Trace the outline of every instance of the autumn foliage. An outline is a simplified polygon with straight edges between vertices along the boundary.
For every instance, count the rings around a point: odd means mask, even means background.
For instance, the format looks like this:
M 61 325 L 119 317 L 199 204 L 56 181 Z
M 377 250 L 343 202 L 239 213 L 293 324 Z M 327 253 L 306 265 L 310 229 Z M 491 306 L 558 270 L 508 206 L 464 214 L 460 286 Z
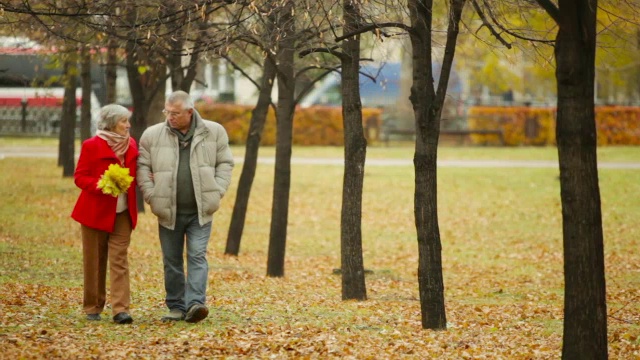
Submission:
M 299 108 L 295 111 L 293 124 L 293 145 L 343 145 L 344 141 L 341 107 L 313 107 L 311 108 Z M 196 106 L 203 118 L 218 122 L 227 130 L 231 144 L 245 144 L 248 133 L 253 107 L 233 104 L 201 104 Z M 370 109 L 363 109 L 363 125 L 365 129 L 365 136 L 372 141 L 379 140 L 382 109 Z M 274 110 L 270 108 L 261 140 L 261 145 L 274 145 L 276 141 L 276 127 Z
M 469 130 L 502 130 L 505 146 L 536 146 L 555 145 L 555 131 L 556 109 L 549 107 L 476 107 L 468 109 L 467 120 Z M 341 107 L 319 107 L 297 108 L 294 115 L 293 145 L 317 145 L 340 146 L 344 143 Z M 640 107 L 608 106 L 596 108 L 596 122 L 598 137 L 598 145 L 640 145 Z M 231 144 L 245 144 L 253 108 L 249 106 L 230 104 L 201 104 L 196 106 L 203 118 L 215 121 L 223 125 L 228 132 Z M 371 142 L 381 141 L 382 109 L 372 108 L 364 108 L 363 113 L 363 126 L 366 138 Z M 275 145 L 276 139 L 275 112 L 270 108 L 261 140 L 261 145 Z M 482 135 L 470 134 L 471 143 L 477 145 L 502 145 L 500 136 L 492 134 Z
M 487 130 L 502 130 L 505 145 L 511 146 L 534 145 L 555 145 L 556 108 L 521 107 L 471 107 L 468 112 L 468 124 L 470 129 Z M 598 141 L 598 145 L 640 145 L 640 107 L 608 106 L 596 107 L 596 122 Z M 474 135 L 470 137 L 474 144 L 484 144 L 499 145 L 499 138 L 495 135 Z
M 207 297 L 210 316 L 199 324 L 161 322 L 167 310 L 164 301 L 163 268 L 156 217 L 149 210 L 139 216 L 129 250 L 133 325 L 114 325 L 109 304 L 100 322 L 85 321 L 82 309 L 82 249 L 79 225 L 68 216 L 79 191 L 71 179 L 60 177 L 55 158 L 14 157 L 3 147 L 9 141 L 0 137 L 0 153 L 7 155 L 0 163 L 0 199 L 0 303 L 0 359 L 457 359 L 559 359 L 561 354 L 564 298 L 562 224 L 556 168 L 478 168 L 442 167 L 439 171 L 439 210 L 447 310 L 447 331 L 422 330 L 417 273 L 418 256 L 412 200 L 414 195 L 413 166 L 367 166 L 363 199 L 363 243 L 368 301 L 341 301 L 341 277 L 333 270 L 340 267 L 340 220 L 343 165 L 292 164 L 291 217 L 288 226 L 286 276 L 280 279 L 265 276 L 274 166 L 258 164 L 240 255 L 234 258 L 222 254 L 236 194 L 239 168 L 215 218 L 208 253 L 210 269 Z M 640 229 L 637 225 L 640 209 L 637 201 L 629 201 L 629 194 L 640 194 L 640 172 L 635 169 L 602 169 L 603 219 L 605 223 L 608 331 L 610 359 L 637 359 L 640 355 L 640 294 L 637 287 L 640 281 Z M 442 149 L 452 159 L 482 151 L 491 159 L 553 152 L 548 149 Z M 640 148 L 608 148 L 603 159 L 639 159 Z M 399 159 L 411 159 L 411 147 L 371 149 L 371 159 L 385 159 L 389 152 L 400 152 Z M 320 158 L 336 157 L 340 150 L 327 147 L 318 149 L 293 149 Z M 15 152 L 29 148 L 49 155 L 54 147 L 16 147 Z M 233 147 L 234 156 L 241 155 L 241 147 Z

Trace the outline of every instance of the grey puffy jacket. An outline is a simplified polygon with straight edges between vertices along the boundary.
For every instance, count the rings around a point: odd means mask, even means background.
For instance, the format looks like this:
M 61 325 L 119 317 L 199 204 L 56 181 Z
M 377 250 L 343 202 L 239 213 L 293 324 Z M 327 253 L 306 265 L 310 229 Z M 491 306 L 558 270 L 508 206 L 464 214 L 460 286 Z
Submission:
M 139 144 L 139 150 L 140 154 L 138 159 L 137 180 L 145 201 L 150 204 L 151 210 L 158 218 L 159 225 L 174 230 L 176 218 L 176 202 L 177 174 L 179 157 L 178 138 L 171 130 L 166 121 L 147 128 L 141 137 Z M 200 226 L 212 221 L 212 214 L 218 210 L 222 198 L 230 185 L 234 162 L 228 143 L 228 137 L 224 128 L 217 123 L 202 119 L 198 112 L 194 110 L 192 119 L 196 121 L 196 127 L 191 145 L 190 166 L 197 205 Z M 152 172 L 153 180 L 149 177 Z

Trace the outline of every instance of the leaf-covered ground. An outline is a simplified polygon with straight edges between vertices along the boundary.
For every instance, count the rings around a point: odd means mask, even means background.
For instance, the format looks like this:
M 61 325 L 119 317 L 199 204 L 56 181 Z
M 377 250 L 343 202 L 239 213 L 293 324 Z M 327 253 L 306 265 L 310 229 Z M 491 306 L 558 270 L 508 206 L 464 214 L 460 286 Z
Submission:
M 13 359 L 231 358 L 474 359 L 559 359 L 562 341 L 563 295 L 561 220 L 557 169 L 439 169 L 439 217 L 442 240 L 448 331 L 422 330 L 416 278 L 417 250 L 413 217 L 413 172 L 411 167 L 367 167 L 363 205 L 363 242 L 365 267 L 374 272 L 367 276 L 368 301 L 341 301 L 340 278 L 332 272 L 339 267 L 339 247 L 342 170 L 340 166 L 297 165 L 293 166 L 285 278 L 276 279 L 265 277 L 273 177 L 272 165 L 259 165 L 239 258 L 222 256 L 240 168 L 234 169 L 234 183 L 214 221 L 214 229 L 209 248 L 210 271 L 208 295 L 209 318 L 198 324 L 160 322 L 164 312 L 161 258 L 155 218 L 148 213 L 142 214 L 130 250 L 133 325 L 116 325 L 108 317 L 99 322 L 86 322 L 82 313 L 82 271 L 79 226 L 68 217 L 78 194 L 71 179 L 62 179 L 53 159 L 2 159 L 0 163 L 0 358 Z M 640 359 L 640 200 L 640 170 L 600 170 L 604 222 L 608 302 L 609 352 L 612 359 Z

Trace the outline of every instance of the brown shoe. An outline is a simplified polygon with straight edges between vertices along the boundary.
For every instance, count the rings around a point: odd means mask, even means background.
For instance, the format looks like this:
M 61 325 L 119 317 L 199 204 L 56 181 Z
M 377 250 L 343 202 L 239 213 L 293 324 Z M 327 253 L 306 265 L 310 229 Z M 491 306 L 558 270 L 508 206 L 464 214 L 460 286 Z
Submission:
M 204 305 L 200 304 L 195 304 L 190 307 L 186 315 L 185 320 L 187 322 L 192 323 L 196 323 L 201 321 L 207 317 L 209 312 L 208 308 Z
M 185 319 L 185 315 L 184 312 L 178 309 L 172 309 L 168 314 L 163 316 L 160 320 L 164 322 L 176 321 L 180 321 Z

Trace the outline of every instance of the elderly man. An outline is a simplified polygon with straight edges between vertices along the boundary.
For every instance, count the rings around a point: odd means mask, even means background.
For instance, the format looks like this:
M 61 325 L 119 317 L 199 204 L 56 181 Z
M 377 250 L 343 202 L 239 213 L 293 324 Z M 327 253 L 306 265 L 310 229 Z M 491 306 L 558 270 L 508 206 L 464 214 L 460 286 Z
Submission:
M 228 137 L 224 128 L 215 122 L 204 120 L 194 108 L 193 100 L 187 92 L 177 91 L 167 96 L 164 112 L 167 121 L 148 127 L 140 138 L 140 153 L 138 164 L 137 179 L 145 201 L 150 204 L 151 211 L 158 217 L 159 235 L 163 255 L 166 304 L 170 312 L 162 317 L 163 321 L 184 321 L 196 323 L 206 318 L 209 312 L 206 303 L 206 291 L 208 276 L 207 248 L 211 231 L 213 213 L 220 207 L 220 201 L 230 184 L 233 160 L 228 144 Z M 185 277 L 183 257 L 186 242 L 187 274 Z

